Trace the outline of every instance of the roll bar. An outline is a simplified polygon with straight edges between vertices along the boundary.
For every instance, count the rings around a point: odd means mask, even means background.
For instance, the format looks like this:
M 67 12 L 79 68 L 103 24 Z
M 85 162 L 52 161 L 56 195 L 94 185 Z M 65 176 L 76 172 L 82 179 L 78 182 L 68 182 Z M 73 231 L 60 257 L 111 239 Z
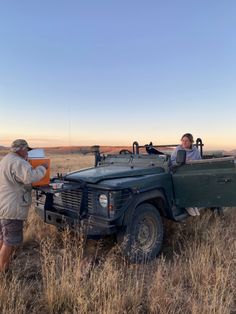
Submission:
M 137 141 L 136 141 L 134 142 L 133 143 L 133 154 L 139 154 L 139 149 L 141 146 L 140 147 Z
M 199 149 L 200 146 L 200 153 L 202 157 L 203 154 L 203 148 L 204 144 L 202 142 L 201 138 L 197 138 L 195 146 Z
M 138 155 L 139 153 L 139 149 L 142 148 L 151 149 L 155 148 L 174 147 L 178 146 L 179 144 L 160 145 L 153 145 L 152 141 L 148 144 L 140 146 L 138 142 L 136 141 L 134 141 L 132 146 L 134 155 Z M 91 147 L 91 151 L 94 153 L 95 159 L 95 166 L 96 168 L 98 164 L 101 160 L 100 150 L 100 146 L 99 145 L 95 145 Z M 196 143 L 194 144 L 200 151 L 201 157 L 203 153 L 203 148 L 204 144 L 202 142 L 201 138 L 197 138 Z M 157 151 L 157 154 L 164 154 L 160 151 Z
M 150 149 L 172 147 L 176 147 L 180 144 L 176 144 L 160 145 L 153 145 L 153 144 L 151 141 L 150 144 L 143 145 L 139 145 L 137 141 L 136 141 L 134 142 L 133 143 L 133 154 L 139 154 L 139 149 L 142 148 Z M 196 143 L 194 144 L 200 151 L 201 157 L 203 154 L 203 147 L 204 145 L 201 138 L 197 138 Z M 158 151 L 157 150 L 157 154 L 162 154 L 162 152 Z

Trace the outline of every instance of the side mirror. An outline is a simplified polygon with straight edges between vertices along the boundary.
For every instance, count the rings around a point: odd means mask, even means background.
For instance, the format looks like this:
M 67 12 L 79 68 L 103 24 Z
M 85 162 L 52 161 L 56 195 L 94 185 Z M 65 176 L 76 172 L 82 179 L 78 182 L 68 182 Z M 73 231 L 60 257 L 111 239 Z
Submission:
M 176 163 L 179 165 L 184 165 L 186 162 L 186 151 L 184 150 L 178 150 L 177 153 L 176 159 Z

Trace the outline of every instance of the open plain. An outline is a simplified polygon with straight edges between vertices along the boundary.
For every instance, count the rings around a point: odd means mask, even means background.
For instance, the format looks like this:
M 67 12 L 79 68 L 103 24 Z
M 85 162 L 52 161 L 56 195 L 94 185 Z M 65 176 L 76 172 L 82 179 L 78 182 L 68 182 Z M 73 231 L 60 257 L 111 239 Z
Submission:
M 11 265 L 11 272 L 5 275 L 1 275 L 0 296 L 0 313 L 146 313 L 197 313 L 207 314 L 214 313 L 225 314 L 236 313 L 236 208 L 228 208 L 223 217 L 206 210 L 199 218 L 191 217 L 183 223 L 164 222 L 166 229 L 163 249 L 161 254 L 153 261 L 147 264 L 138 265 L 129 263 L 123 259 L 114 238 L 106 238 L 98 241 L 85 239 L 79 234 L 72 234 L 67 230 L 60 233 L 54 227 L 44 224 L 35 214 L 32 206 L 25 228 L 25 234 L 23 246 L 17 250 Z M 83 154 L 73 151 L 46 151 L 47 155 L 51 160 L 51 176 L 62 173 L 92 166 L 95 158 L 90 154 Z

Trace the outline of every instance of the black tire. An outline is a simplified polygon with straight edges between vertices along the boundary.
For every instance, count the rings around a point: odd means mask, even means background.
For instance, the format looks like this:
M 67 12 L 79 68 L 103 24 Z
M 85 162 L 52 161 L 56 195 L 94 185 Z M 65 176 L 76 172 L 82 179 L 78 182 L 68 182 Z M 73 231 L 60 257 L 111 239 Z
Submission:
M 154 258 L 157 256 L 161 249 L 163 240 L 163 225 L 161 217 L 159 211 L 152 205 L 148 203 L 143 203 L 135 208 L 131 216 L 126 223 L 125 230 L 118 233 L 117 238 L 118 242 L 120 245 L 123 255 L 129 259 L 133 263 L 140 263 L 145 262 Z
M 227 207 L 213 207 L 209 209 L 216 215 L 219 216 L 224 216 L 224 214 L 226 210 Z

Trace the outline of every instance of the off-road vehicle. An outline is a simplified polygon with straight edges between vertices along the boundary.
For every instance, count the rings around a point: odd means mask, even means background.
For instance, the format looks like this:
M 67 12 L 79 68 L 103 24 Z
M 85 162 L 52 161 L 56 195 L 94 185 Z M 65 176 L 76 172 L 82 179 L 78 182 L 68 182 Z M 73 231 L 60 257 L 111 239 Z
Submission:
M 133 262 L 153 258 L 160 252 L 163 239 L 163 226 L 162 217 L 181 222 L 189 216 L 185 209 L 189 207 L 208 208 L 228 207 L 236 205 L 236 182 L 235 157 L 225 157 L 217 158 L 213 155 L 209 156 L 202 154 L 203 143 L 199 138 L 195 144 L 200 149 L 203 159 L 196 161 L 186 161 L 185 151 L 178 151 L 177 161 L 174 165 L 170 163 L 170 154 L 164 152 L 165 146 L 160 147 L 151 145 L 139 146 L 137 142 L 134 142 L 132 151 L 123 150 L 116 154 L 101 155 L 95 146 L 95 166 L 85 170 L 74 171 L 63 176 L 52 178 L 49 186 L 36 188 L 36 211 L 45 222 L 56 226 L 60 228 L 68 224 L 73 229 L 82 226 L 86 227 L 87 236 L 101 236 L 115 234 L 125 255 Z M 175 145 L 165 145 L 169 147 Z

